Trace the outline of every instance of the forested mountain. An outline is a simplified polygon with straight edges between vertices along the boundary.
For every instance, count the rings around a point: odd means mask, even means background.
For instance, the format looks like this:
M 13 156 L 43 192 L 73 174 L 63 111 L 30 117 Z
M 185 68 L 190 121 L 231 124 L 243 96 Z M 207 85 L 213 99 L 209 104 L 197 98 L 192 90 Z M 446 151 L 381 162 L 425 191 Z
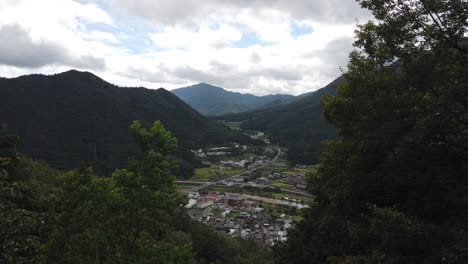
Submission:
M 171 93 L 163 89 L 154 90 L 142 88 L 121 88 L 106 82 L 91 73 L 72 70 L 67 72 L 49 76 L 41 75 L 32 75 L 9 79 L 0 78 L 0 122 L 6 123 L 8 132 L 20 136 L 24 143 L 19 145 L 19 150 L 33 158 L 44 159 L 57 169 L 68 169 L 78 167 L 82 161 L 92 165 L 99 173 L 107 173 L 126 163 L 127 157 L 136 151 L 127 128 L 136 118 L 144 123 L 160 120 L 179 140 L 178 156 L 184 156 L 185 160 L 191 159 L 184 150 L 208 144 L 218 144 L 228 141 L 243 141 L 244 137 L 218 123 L 203 116 Z
M 227 91 L 222 88 L 214 86 L 205 83 L 201 83 L 192 86 L 175 89 L 171 91 L 181 99 L 204 115 L 213 116 L 243 112 L 254 109 L 261 108 L 273 104 L 280 104 L 294 98 L 294 96 L 281 94 L 261 96 L 257 96 L 249 94 L 244 94 Z
M 245 130 L 258 130 L 266 132 L 273 142 L 280 143 L 288 148 L 288 158 L 291 162 L 309 164 L 318 162 L 320 154 L 320 141 L 335 138 L 336 134 L 334 127 L 325 120 L 322 114 L 323 110 L 320 102 L 322 97 L 327 94 L 335 94 L 335 85 L 344 82 L 343 77 L 339 77 L 326 86 L 316 91 L 295 100 L 287 104 L 233 115 L 228 115 L 217 117 L 218 120 L 233 121 L 242 121 L 241 128 Z

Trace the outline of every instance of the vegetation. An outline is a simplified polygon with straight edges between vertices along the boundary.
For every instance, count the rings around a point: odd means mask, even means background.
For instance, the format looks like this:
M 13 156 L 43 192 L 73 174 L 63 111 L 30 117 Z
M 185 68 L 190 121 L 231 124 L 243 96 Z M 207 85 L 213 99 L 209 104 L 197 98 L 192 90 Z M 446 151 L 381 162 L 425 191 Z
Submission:
M 197 184 L 180 184 L 180 183 L 176 185 L 176 189 L 180 191 L 184 190 L 188 190 L 201 185 Z
M 177 172 L 177 163 L 171 153 L 176 150 L 177 140 L 160 122 L 154 122 L 149 130 L 143 127 L 146 122 L 135 121 L 130 127 L 130 138 L 137 143 L 132 158 L 112 156 L 110 148 L 126 148 L 125 144 L 117 146 L 112 142 L 127 142 L 127 137 L 121 135 L 121 124 L 136 114 L 147 117 L 170 113 L 186 124 L 181 124 L 164 115 L 176 135 L 188 135 L 178 143 L 188 146 L 212 140 L 221 142 L 228 138 L 222 131 L 236 137 L 230 130 L 201 116 L 183 104 L 176 108 L 178 99 L 162 90 L 156 93 L 141 89 L 118 89 L 89 74 L 76 80 L 76 71 L 51 77 L 35 76 L 0 80 L 1 113 L 12 130 L 23 136 L 30 154 L 49 159 L 63 168 L 73 166 L 83 160 L 93 162 L 105 172 L 115 167 L 120 167 L 99 178 L 87 164 L 68 172 L 56 171 L 45 163 L 32 160 L 16 152 L 19 137 L 2 133 L 0 139 L 0 263 L 273 263 L 328 263 L 332 264 L 377 263 L 468 263 L 468 41 L 468 9 L 465 1 L 441 0 L 357 0 L 362 6 L 371 10 L 378 21 L 358 26 L 357 37 L 347 70 L 342 76 L 347 81 L 338 85 L 335 96 L 331 91 L 322 101 L 326 119 L 336 127 L 340 137 L 325 142 L 318 168 L 310 173 L 308 179 L 314 201 L 309 209 L 298 210 L 288 207 L 263 205 L 276 216 L 285 213 L 295 216 L 296 228 L 288 232 L 288 241 L 274 248 L 275 259 L 269 249 L 258 249 L 253 242 L 229 239 L 187 216 L 183 206 L 188 201 L 177 190 L 173 181 Z M 306 113 L 320 113 L 319 99 L 324 94 L 314 93 L 278 110 L 255 111 L 255 116 L 241 125 L 245 128 L 267 127 L 267 133 L 288 145 L 292 161 L 307 160 L 311 163 L 318 154 L 316 139 L 333 138 L 333 130 L 315 114 L 304 120 Z M 279 188 L 269 190 L 247 187 L 229 191 L 274 197 L 294 195 L 283 194 Z M 149 105 L 159 105 L 165 110 L 159 113 Z M 232 120 L 250 115 L 233 115 Z M 120 166 L 124 160 L 129 160 L 126 166 Z
M 347 82 L 338 86 L 336 96 L 326 96 L 323 101 L 326 118 L 336 126 L 342 139 L 327 142 L 317 174 L 311 177 L 310 184 L 317 201 L 310 210 L 305 210 L 304 217 L 286 243 L 276 249 L 282 263 L 468 263 L 468 220 L 468 132 L 468 51 L 466 42 L 468 11 L 465 1 L 435 1 L 431 0 L 405 1 L 359 0 L 362 6 L 370 9 L 378 21 L 358 26 L 355 45 L 358 49 L 351 53 L 348 69 L 344 74 Z
M 232 129 L 236 130 L 240 130 L 240 127 L 242 122 L 236 121 L 238 122 L 231 122 L 223 121 L 219 121 L 223 124 Z
M 98 177 L 93 174 L 91 168 L 79 168 L 66 173 L 59 172 L 49 167 L 44 163 L 33 161 L 16 152 L 18 137 L 0 134 L 0 225 L 0 263 L 259 263 L 272 263 L 272 256 L 268 250 L 258 249 L 251 242 L 229 239 L 215 232 L 203 224 L 192 221 L 181 206 L 186 203 L 186 198 L 176 191 L 172 174 L 177 162 L 168 154 L 175 149 L 177 141 L 162 125 L 159 121 L 155 122 L 149 130 L 142 127 L 140 122 L 136 121 L 130 126 L 130 131 L 140 150 L 139 154 L 130 159 L 126 168 L 115 170 L 110 177 Z
M 171 91 L 173 93 L 196 110 L 205 115 L 212 116 L 216 116 L 228 114 L 244 112 L 250 110 L 264 107 L 271 104 L 279 104 L 285 101 L 291 100 L 295 97 L 291 95 L 277 95 L 257 96 L 249 94 L 242 94 L 228 91 L 221 88 L 204 83 L 200 83 L 192 86 L 175 89 Z
M 282 188 L 287 188 L 292 186 L 290 185 L 285 183 L 279 182 L 274 182 L 271 184 L 273 187 Z
M 175 174 L 185 178 L 193 176 L 193 156 L 189 150 L 206 146 L 232 142 L 247 143 L 248 138 L 198 113 L 171 93 L 163 89 L 154 90 L 141 88 L 121 88 L 108 83 L 88 72 L 69 71 L 51 76 L 31 75 L 10 79 L 0 78 L 0 97 L 3 101 L 0 105 L 0 120 L 7 124 L 8 132 L 20 136 L 24 143 L 18 146 L 19 150 L 32 158 L 45 160 L 54 167 L 63 170 L 67 170 L 78 167 L 83 163 L 93 167 L 94 171 L 100 175 L 110 175 L 114 169 L 124 167 L 130 157 L 139 152 L 128 132 L 128 125 L 137 118 L 145 125 L 150 125 L 153 120 L 161 120 L 174 134 L 179 140 L 179 146 L 173 154 L 180 160 L 179 171 Z
M 336 138 L 336 133 L 334 127 L 326 121 L 322 114 L 323 109 L 320 103 L 321 98 L 327 94 L 334 94 L 336 84 L 343 82 L 344 78 L 340 77 L 325 87 L 310 94 L 297 99 L 289 103 L 273 107 L 242 113 L 217 117 L 218 120 L 223 120 L 231 122 L 241 122 L 241 129 L 246 130 L 253 130 L 264 131 L 268 137 L 272 142 L 280 144 L 288 149 L 287 158 L 292 164 L 314 164 L 318 162 L 321 151 L 320 141 Z
M 245 170 L 241 169 L 222 169 L 216 168 L 206 167 L 204 168 L 199 168 L 195 169 L 195 175 L 189 180 L 196 181 L 207 181 L 224 178 L 226 177 L 235 175 L 240 174 Z

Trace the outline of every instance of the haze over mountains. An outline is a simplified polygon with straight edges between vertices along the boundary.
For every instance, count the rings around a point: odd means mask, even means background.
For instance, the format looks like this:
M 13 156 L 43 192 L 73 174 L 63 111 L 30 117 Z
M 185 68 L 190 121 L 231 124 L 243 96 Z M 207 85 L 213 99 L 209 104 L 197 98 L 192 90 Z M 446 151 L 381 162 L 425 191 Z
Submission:
M 228 91 L 223 88 L 204 83 L 199 83 L 199 84 L 172 90 L 170 91 L 202 114 L 209 116 L 216 116 L 243 112 L 268 106 L 277 105 L 282 104 L 289 101 L 295 97 L 291 95 L 280 94 L 261 96 L 257 96 L 250 94 L 244 94 Z
M 90 73 L 73 70 L 50 76 L 40 75 L 30 75 L 9 79 L 0 77 L 0 97 L 3 101 L 0 105 L 0 121 L 7 124 L 8 132 L 20 136 L 24 142 L 19 147 L 20 151 L 34 158 L 44 159 L 56 168 L 67 169 L 78 167 L 83 161 L 93 165 L 93 168 L 99 172 L 109 172 L 125 164 L 128 156 L 135 152 L 136 148 L 128 131 L 129 126 L 133 120 L 140 120 L 146 125 L 159 119 L 179 140 L 178 156 L 190 161 L 190 156 L 187 150 L 209 144 L 220 144 L 231 141 L 240 142 L 247 141 L 246 137 L 202 115 L 171 93 L 164 89 L 153 90 L 142 88 L 121 88 L 109 83 Z

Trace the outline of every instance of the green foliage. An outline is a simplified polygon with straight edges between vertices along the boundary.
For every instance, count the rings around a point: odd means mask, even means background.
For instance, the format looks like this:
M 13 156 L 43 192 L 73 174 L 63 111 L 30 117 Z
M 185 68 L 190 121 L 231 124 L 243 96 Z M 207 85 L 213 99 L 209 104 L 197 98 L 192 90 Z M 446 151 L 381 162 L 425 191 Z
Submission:
M 339 77 L 328 85 L 312 93 L 297 99 L 287 104 L 281 105 L 274 107 L 247 112 L 234 115 L 220 116 L 219 120 L 242 122 L 240 127 L 245 130 L 255 130 L 264 131 L 271 140 L 288 148 L 287 157 L 288 161 L 294 164 L 314 164 L 318 162 L 321 151 L 320 141 L 330 139 L 336 138 L 336 132 L 333 126 L 326 121 L 322 114 L 323 109 L 320 103 L 321 98 L 325 95 L 335 93 L 335 85 L 343 82 L 343 78 Z
M 205 115 L 210 116 L 216 116 L 243 112 L 254 109 L 265 107 L 271 104 L 280 104 L 287 101 L 292 100 L 295 96 L 281 94 L 261 96 L 257 96 L 249 94 L 243 94 L 227 91 L 222 88 L 203 83 L 202 83 L 191 86 L 175 89 L 171 91 L 173 93 L 196 110 Z
M 126 166 L 128 157 L 136 154 L 138 149 L 128 131 L 129 124 L 136 119 L 141 120 L 142 125 L 151 125 L 154 120 L 160 120 L 179 140 L 177 149 L 173 154 L 181 161 L 177 176 L 187 178 L 193 175 L 194 160 L 193 155 L 189 150 L 229 142 L 247 142 L 248 138 L 200 114 L 171 93 L 163 89 L 123 88 L 110 84 L 90 73 L 71 70 L 67 72 L 49 76 L 39 75 L 31 75 L 8 79 L 0 77 L 0 120 L 8 124 L 8 132 L 20 136 L 24 143 L 18 146 L 19 151 L 31 157 L 44 160 L 57 169 L 70 170 L 85 164 L 92 167 L 99 176 L 110 175 L 115 169 Z
M 56 220 L 56 225 L 49 241 L 49 253 L 51 262 L 88 263 L 95 261 L 105 263 L 171 263 L 175 260 L 183 260 L 191 257 L 189 239 L 183 234 L 177 237 L 170 223 L 180 205 L 185 203 L 185 199 L 176 190 L 170 175 L 176 165 L 174 160 L 167 155 L 176 147 L 176 140 L 162 125 L 159 121 L 155 122 L 149 131 L 141 126 L 137 120 L 129 128 L 142 153 L 129 161 L 128 169 L 115 170 L 111 178 L 98 178 L 93 175 L 90 169 L 75 170 L 64 175 L 62 190 L 56 197 L 54 205 Z
M 305 213 L 304 218 L 287 243 L 276 249 L 283 263 L 464 263 L 468 261 L 468 241 L 466 236 L 468 213 L 468 168 L 466 164 L 468 149 L 468 57 L 464 48 L 459 45 L 466 30 L 466 10 L 461 12 L 462 1 L 376 1 L 359 1 L 362 5 L 371 9 L 379 21 L 359 26 L 357 32 L 356 51 L 351 53 L 348 69 L 344 76 L 348 82 L 338 86 L 336 96 L 326 96 L 323 100 L 326 118 L 336 126 L 342 140 L 326 142 L 317 174 L 310 177 L 310 185 L 317 202 Z M 399 61 L 385 67 L 395 59 Z
M 216 168 L 207 167 L 203 168 L 199 168 L 195 169 L 195 175 L 189 180 L 198 181 L 208 181 L 223 178 L 221 177 L 231 176 L 235 175 L 240 174 L 245 170 L 241 169 L 222 169 Z
M 18 137 L 4 134 L 0 131 L 0 235 L 0 263 L 44 263 L 44 258 L 41 246 L 41 241 L 45 227 L 45 214 L 43 213 L 44 183 L 37 180 L 43 178 L 43 173 L 49 173 L 49 168 L 41 168 L 42 164 L 34 164 L 35 171 L 31 171 L 25 168 L 30 167 L 31 161 L 16 152 L 16 145 L 18 141 Z M 4 129 L 4 126 L 0 126 L 0 130 Z
M 176 146 L 176 140 L 164 126 L 157 120 L 148 131 L 136 120 L 129 129 L 142 151 L 130 160 L 127 168 L 115 170 L 111 177 L 99 177 L 93 174 L 91 168 L 84 167 L 65 173 L 55 171 L 42 162 L 35 162 L 15 152 L 17 137 L 0 134 L 0 225 L 0 263 L 252 263 L 259 256 L 269 263 L 273 262 L 271 252 L 261 250 L 250 244 L 230 239 L 216 233 L 207 226 L 192 221 L 182 207 L 188 201 L 175 188 L 172 174 L 177 164 L 170 154 Z

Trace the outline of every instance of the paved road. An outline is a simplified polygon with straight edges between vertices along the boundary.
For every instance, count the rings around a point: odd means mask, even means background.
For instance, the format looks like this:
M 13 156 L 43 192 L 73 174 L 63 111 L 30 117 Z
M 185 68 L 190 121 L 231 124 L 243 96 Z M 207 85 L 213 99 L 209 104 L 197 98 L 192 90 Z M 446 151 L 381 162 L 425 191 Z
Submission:
M 289 193 L 295 194 L 307 197 L 314 198 L 314 196 L 310 194 L 298 191 L 291 190 L 282 188 L 280 190 L 284 192 Z
M 176 183 L 185 184 L 203 184 L 207 182 L 203 181 L 188 181 L 178 180 L 173 181 Z
M 232 193 L 226 193 L 229 195 L 240 196 L 248 199 L 265 202 L 266 203 L 278 205 L 286 205 L 296 207 L 300 209 L 309 207 L 309 205 L 296 202 L 278 199 L 271 198 L 253 195 L 246 194 Z
M 277 160 L 281 154 L 281 149 L 278 147 L 272 147 L 277 150 L 277 154 L 272 160 L 261 166 L 257 168 L 243 172 L 240 174 L 234 175 L 228 178 L 220 180 L 216 182 L 208 182 L 188 181 L 175 181 L 175 183 L 185 184 L 202 184 L 199 186 L 197 186 L 187 190 L 185 190 L 181 191 L 186 193 L 191 192 L 195 192 L 215 184 L 224 182 L 224 181 L 232 179 L 237 177 L 243 174 L 244 173 L 254 172 L 256 170 L 269 166 Z

